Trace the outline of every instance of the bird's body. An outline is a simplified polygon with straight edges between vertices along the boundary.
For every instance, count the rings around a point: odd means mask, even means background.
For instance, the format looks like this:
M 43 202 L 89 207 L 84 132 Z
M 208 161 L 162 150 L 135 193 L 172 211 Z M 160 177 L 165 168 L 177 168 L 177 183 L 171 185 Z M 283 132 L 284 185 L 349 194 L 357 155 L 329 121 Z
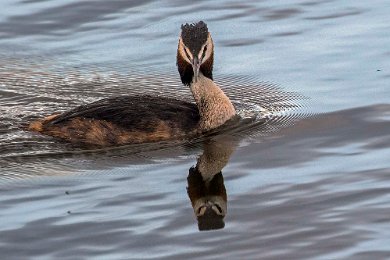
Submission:
M 213 41 L 205 23 L 201 22 L 195 24 L 183 25 L 177 53 L 177 64 L 180 76 L 183 84 L 189 86 L 196 104 L 169 98 L 146 96 L 124 96 L 105 99 L 89 104 L 78 107 L 65 113 L 52 115 L 43 119 L 31 123 L 28 129 L 38 132 L 60 138 L 72 142 L 108 146 L 135 143 L 155 142 L 165 140 L 188 138 L 195 136 L 216 128 L 224 124 L 236 114 L 234 107 L 227 96 L 223 92 L 213 81 L 212 75 L 213 59 Z
M 194 136 L 199 122 L 199 112 L 195 104 L 170 98 L 147 96 L 121 96 L 102 100 L 82 106 L 76 108 L 62 114 L 50 116 L 42 121 L 35 122 L 30 125 L 30 129 L 73 142 L 106 146 L 134 143 L 153 142 L 172 139 L 177 139 L 189 136 Z

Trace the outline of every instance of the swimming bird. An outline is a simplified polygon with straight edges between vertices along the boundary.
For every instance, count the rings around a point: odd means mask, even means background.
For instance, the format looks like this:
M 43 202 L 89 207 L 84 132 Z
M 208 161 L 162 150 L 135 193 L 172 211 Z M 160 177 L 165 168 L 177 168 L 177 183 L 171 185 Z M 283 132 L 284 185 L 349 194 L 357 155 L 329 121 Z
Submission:
M 201 21 L 196 23 L 182 25 L 177 50 L 177 67 L 182 83 L 190 88 L 195 102 L 193 103 L 166 97 L 158 97 L 147 95 L 121 96 L 104 99 L 85 105 L 80 106 L 61 114 L 55 114 L 31 123 L 28 128 L 33 131 L 63 139 L 75 143 L 81 143 L 102 146 L 109 146 L 136 143 L 156 142 L 157 141 L 190 138 L 204 133 L 223 125 L 235 116 L 236 112 L 232 103 L 217 84 L 213 80 L 214 44 L 205 22 Z

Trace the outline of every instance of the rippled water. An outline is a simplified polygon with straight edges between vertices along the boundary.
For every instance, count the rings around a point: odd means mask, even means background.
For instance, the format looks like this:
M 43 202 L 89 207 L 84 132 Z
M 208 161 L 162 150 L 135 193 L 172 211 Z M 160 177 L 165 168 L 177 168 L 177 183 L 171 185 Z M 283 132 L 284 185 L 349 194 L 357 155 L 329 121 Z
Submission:
M 0 254 L 2 259 L 178 259 L 188 258 L 227 259 L 390 259 L 390 169 L 390 139 L 389 6 L 387 1 L 309 1 L 63 1 L 4 0 L 0 4 L 0 201 Z M 110 96 L 140 93 L 173 96 L 191 101 L 190 91 L 181 85 L 176 70 L 175 57 L 180 24 L 201 19 L 207 22 L 216 46 L 215 78 L 243 114 L 267 110 L 257 125 L 196 142 L 131 146 L 100 150 L 87 150 L 47 137 L 24 131 L 23 125 L 36 118 Z M 227 212 L 224 218 L 196 219 L 197 203 L 205 197 Z

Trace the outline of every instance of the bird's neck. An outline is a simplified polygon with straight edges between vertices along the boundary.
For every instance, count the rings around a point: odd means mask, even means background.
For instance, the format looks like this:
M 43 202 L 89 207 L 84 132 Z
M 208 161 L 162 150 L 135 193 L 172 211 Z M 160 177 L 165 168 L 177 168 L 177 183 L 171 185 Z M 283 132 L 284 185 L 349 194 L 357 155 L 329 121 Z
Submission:
M 190 88 L 200 113 L 200 129 L 203 131 L 207 131 L 218 127 L 222 125 L 231 118 L 237 114 L 234 107 L 230 100 L 218 86 L 210 79 L 206 77 L 200 73 L 196 82 L 192 82 L 190 85 Z

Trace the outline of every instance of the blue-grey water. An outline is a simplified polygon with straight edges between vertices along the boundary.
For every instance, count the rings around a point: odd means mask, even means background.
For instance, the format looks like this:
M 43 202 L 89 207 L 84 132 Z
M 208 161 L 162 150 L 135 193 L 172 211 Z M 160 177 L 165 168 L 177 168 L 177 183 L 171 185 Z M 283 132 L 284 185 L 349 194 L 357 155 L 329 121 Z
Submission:
M 386 0 L 363 1 L 302 0 L 280 1 L 221 1 L 141 1 L 1 0 L 0 8 L 0 259 L 8 259 L 336 259 L 390 259 L 390 4 Z M 26 131 L 23 126 L 34 119 L 107 97 L 138 93 L 173 96 L 191 101 L 189 89 L 181 85 L 174 61 L 181 23 L 206 21 L 215 43 L 215 78 L 243 114 L 267 108 L 265 119 L 249 129 L 244 126 L 234 133 L 223 133 L 198 142 L 170 143 L 120 147 L 112 149 L 90 150 Z M 218 177 L 218 185 L 225 186 L 227 211 L 223 228 L 201 231 L 187 192 L 193 187 L 191 166 L 202 165 L 202 158 L 208 159 L 205 167 Z

